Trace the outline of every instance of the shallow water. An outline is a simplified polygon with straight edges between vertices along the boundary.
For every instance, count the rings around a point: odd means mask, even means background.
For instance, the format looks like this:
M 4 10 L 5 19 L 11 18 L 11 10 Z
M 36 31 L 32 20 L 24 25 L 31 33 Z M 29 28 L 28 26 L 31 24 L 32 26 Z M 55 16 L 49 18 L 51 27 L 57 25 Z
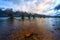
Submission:
M 21 20 L 21 18 L 16 18 L 16 16 L 14 20 L 7 19 L 9 18 L 5 17 L 7 18 L 2 18 L 1 16 L 0 21 L 0 40 L 60 40 L 60 18 L 41 18 L 29 19 L 25 18 L 25 20 Z

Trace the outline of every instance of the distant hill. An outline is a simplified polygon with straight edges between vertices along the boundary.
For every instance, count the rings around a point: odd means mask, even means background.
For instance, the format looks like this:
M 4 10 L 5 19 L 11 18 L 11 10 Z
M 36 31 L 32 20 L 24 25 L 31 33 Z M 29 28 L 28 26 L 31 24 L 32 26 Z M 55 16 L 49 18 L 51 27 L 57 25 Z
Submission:
M 46 15 L 42 15 L 34 13 L 30 13 L 18 11 L 14 12 L 11 14 L 15 17 L 21 17 L 19 16 L 24 15 L 26 17 L 30 15 L 31 17 L 33 15 L 37 17 L 41 16 L 45 16 Z M 0 17 L 8 17 L 7 11 L 10 11 L 8 10 L 4 10 L 4 11 L 0 9 Z
M 60 17 L 60 14 L 54 15 L 56 16 L 45 15 L 33 13 L 30 13 L 18 11 L 15 12 L 9 9 L 4 10 L 0 9 L 0 17 L 8 17 L 8 15 L 11 11 L 11 14 L 15 17 L 20 17 L 22 15 L 25 17 L 31 16 L 32 17 L 34 15 L 36 17 Z M 8 12 L 9 12 L 9 13 L 8 14 Z M 58 15 L 59 16 L 57 16 L 57 15 Z

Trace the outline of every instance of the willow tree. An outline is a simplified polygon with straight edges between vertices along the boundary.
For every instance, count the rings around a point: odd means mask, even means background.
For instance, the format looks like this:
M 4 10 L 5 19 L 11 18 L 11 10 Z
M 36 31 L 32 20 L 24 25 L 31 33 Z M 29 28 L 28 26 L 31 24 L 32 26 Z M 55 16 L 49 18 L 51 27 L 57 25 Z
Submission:
M 13 13 L 12 9 L 6 9 L 6 12 L 9 18 L 12 19 L 13 19 Z

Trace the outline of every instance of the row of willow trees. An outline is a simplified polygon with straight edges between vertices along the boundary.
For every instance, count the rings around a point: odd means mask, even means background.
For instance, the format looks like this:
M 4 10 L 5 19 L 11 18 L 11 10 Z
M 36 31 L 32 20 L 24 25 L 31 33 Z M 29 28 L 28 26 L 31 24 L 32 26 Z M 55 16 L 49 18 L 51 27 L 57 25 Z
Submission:
M 24 19 L 24 17 L 28 17 L 30 19 L 32 17 L 35 18 L 35 15 L 31 13 L 27 13 L 27 12 L 21 12 L 19 14 L 21 18 L 21 19 Z M 14 11 L 12 9 L 6 9 L 5 12 L 8 16 L 10 19 L 14 19 L 14 15 L 13 14 L 14 14 Z M 16 15 L 17 13 L 15 14 Z M 28 15 L 27 14 L 28 14 Z M 17 16 L 18 16 L 18 15 Z M 27 16 L 26 16 L 27 15 Z

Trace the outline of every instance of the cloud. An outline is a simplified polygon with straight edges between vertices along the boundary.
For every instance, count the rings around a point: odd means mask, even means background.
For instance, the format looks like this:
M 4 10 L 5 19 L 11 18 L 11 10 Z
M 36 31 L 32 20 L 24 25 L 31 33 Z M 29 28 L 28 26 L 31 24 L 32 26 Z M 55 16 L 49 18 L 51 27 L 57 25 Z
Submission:
M 58 5 L 53 9 L 57 10 L 60 10 L 60 4 Z
M 56 0 L 3 0 L 4 2 L 3 4 L 3 2 L 1 3 L 7 7 L 5 8 L 9 7 L 15 9 L 13 10 L 17 10 L 29 12 L 42 14 L 48 14 L 46 12 L 53 7 L 54 7 L 55 1 Z

